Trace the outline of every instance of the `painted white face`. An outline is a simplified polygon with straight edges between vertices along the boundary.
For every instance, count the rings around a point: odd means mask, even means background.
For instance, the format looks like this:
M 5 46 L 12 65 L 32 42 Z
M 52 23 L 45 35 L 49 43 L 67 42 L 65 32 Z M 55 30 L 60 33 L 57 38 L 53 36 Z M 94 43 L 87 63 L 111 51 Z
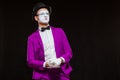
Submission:
M 39 22 L 44 23 L 49 23 L 49 19 L 50 19 L 49 13 L 47 9 L 42 9 L 44 10 L 40 10 L 38 15 L 39 21 Z

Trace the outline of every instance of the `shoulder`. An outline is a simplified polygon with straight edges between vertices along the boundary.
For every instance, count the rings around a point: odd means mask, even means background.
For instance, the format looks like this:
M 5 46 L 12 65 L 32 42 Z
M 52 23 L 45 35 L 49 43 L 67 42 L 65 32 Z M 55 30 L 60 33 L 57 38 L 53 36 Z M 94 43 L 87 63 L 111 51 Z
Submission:
M 64 32 L 64 31 L 61 27 L 57 27 L 51 26 L 52 29 L 59 32 Z

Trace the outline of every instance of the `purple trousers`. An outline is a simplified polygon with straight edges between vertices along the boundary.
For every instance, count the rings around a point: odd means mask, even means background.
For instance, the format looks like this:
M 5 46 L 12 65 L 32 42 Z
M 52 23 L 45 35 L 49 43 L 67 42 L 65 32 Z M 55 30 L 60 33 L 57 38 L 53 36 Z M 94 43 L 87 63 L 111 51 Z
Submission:
M 50 69 L 46 69 L 42 72 L 44 76 L 41 77 L 43 78 L 37 79 L 33 79 L 36 80 L 70 80 L 70 75 L 68 74 L 64 74 L 60 68 L 54 68 Z

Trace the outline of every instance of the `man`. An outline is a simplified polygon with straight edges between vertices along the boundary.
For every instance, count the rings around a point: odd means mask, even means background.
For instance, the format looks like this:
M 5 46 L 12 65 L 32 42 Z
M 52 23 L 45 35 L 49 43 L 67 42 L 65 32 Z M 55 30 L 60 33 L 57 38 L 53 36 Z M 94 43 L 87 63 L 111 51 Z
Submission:
M 72 57 L 72 51 L 66 36 L 64 31 L 60 28 L 56 28 L 52 26 L 49 25 L 50 16 L 51 12 L 51 7 L 46 5 L 43 3 L 38 3 L 34 6 L 33 11 L 33 16 L 35 21 L 37 21 L 38 25 L 38 29 L 34 32 L 28 37 L 27 46 L 27 62 L 28 66 L 32 68 L 33 70 L 33 77 L 31 77 L 35 80 L 70 80 L 70 74 L 72 70 L 72 68 L 69 63 L 69 62 Z

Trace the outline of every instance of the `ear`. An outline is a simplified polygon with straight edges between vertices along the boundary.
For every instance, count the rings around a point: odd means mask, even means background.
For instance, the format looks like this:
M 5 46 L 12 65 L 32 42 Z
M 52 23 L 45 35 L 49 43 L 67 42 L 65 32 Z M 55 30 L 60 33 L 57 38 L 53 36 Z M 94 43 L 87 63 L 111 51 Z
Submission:
M 34 16 L 35 21 L 38 21 L 38 16 Z

